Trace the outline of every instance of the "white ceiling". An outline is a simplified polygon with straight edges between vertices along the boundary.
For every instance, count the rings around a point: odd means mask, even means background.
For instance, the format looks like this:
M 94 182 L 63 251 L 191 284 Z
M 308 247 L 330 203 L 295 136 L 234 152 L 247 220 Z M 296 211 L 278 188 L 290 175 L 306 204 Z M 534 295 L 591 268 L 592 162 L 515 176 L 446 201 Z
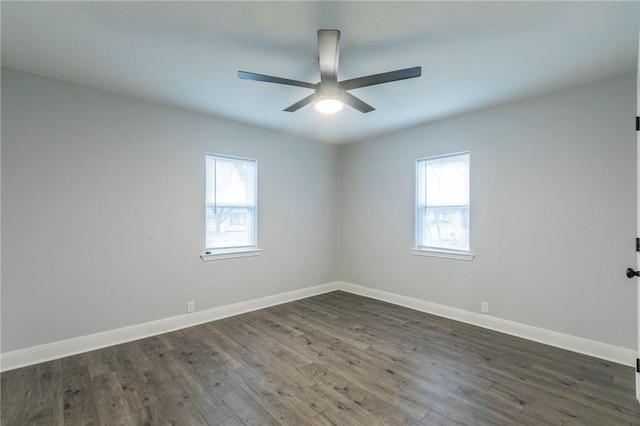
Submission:
M 1 65 L 177 107 L 326 142 L 345 143 L 633 71 L 637 68 L 640 3 L 632 2 L 328 2 L 19 2 L 1 1 Z M 310 105 L 292 114 L 281 110 L 312 92 L 307 89 L 237 79 L 238 69 L 316 83 L 319 79 L 316 30 L 325 28 L 342 30 L 339 80 L 421 65 L 424 71 L 420 78 L 352 90 L 354 94 L 377 109 L 365 115 L 347 107 L 335 116 L 322 116 Z

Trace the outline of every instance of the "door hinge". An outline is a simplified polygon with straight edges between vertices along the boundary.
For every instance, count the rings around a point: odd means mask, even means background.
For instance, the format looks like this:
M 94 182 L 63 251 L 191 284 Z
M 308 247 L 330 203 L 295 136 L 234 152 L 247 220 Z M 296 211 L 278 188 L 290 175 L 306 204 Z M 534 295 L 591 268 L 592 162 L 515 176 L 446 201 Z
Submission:
M 636 363 L 636 369 L 637 373 L 640 373 L 640 358 L 638 358 Z
M 640 252 L 640 238 L 636 238 L 636 251 L 639 252 Z
M 640 116 L 637 116 L 636 119 L 636 131 L 640 131 Z

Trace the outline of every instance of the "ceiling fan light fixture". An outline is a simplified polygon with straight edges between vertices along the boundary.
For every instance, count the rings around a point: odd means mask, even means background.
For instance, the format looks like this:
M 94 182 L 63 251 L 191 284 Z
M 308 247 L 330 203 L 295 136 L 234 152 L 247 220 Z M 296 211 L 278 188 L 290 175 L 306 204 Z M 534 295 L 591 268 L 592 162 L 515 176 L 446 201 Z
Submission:
M 376 110 L 348 91 L 350 90 L 422 76 L 420 66 L 354 78 L 338 82 L 338 70 L 340 46 L 340 31 L 323 29 L 317 31 L 318 37 L 318 58 L 321 81 L 315 84 L 307 82 L 243 71 L 238 71 L 238 78 L 243 79 L 300 87 L 314 90 L 314 93 L 285 108 L 284 112 L 294 112 L 307 105 L 314 103 L 316 110 L 324 114 L 333 114 L 341 110 L 345 104 L 362 113 L 366 113 Z
M 329 99 L 324 99 L 318 100 L 315 104 L 315 109 L 319 112 L 325 114 L 333 114 L 343 109 L 344 104 L 340 100 L 328 98 Z

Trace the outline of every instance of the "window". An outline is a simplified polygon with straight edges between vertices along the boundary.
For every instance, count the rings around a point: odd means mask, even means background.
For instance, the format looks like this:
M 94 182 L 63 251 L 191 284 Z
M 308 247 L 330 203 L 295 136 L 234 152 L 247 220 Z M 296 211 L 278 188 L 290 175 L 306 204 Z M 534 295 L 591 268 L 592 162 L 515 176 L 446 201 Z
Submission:
M 416 248 L 420 250 L 457 253 L 469 253 L 470 247 L 469 241 L 470 185 L 470 156 L 469 152 L 460 153 L 417 160 L 416 175 Z
M 205 237 L 206 255 L 226 254 L 237 252 L 248 252 L 257 250 L 256 231 L 256 199 L 257 165 L 255 160 L 212 154 L 206 154 L 206 168 Z

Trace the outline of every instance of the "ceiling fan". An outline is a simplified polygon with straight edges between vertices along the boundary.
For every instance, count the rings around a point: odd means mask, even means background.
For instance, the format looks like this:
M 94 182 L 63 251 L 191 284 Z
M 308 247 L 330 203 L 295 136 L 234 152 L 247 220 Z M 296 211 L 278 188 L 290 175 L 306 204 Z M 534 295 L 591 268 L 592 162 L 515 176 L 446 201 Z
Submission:
M 321 80 L 316 84 L 300 81 L 243 71 L 238 71 L 238 78 L 243 79 L 274 83 L 313 89 L 314 93 L 287 107 L 283 111 L 294 112 L 315 101 L 316 110 L 326 113 L 333 113 L 339 111 L 346 104 L 363 113 L 372 112 L 374 108 L 348 92 L 349 90 L 421 76 L 421 70 L 420 66 L 376 74 L 342 81 L 338 81 L 340 31 L 322 29 L 317 31 L 318 39 L 318 55 Z

